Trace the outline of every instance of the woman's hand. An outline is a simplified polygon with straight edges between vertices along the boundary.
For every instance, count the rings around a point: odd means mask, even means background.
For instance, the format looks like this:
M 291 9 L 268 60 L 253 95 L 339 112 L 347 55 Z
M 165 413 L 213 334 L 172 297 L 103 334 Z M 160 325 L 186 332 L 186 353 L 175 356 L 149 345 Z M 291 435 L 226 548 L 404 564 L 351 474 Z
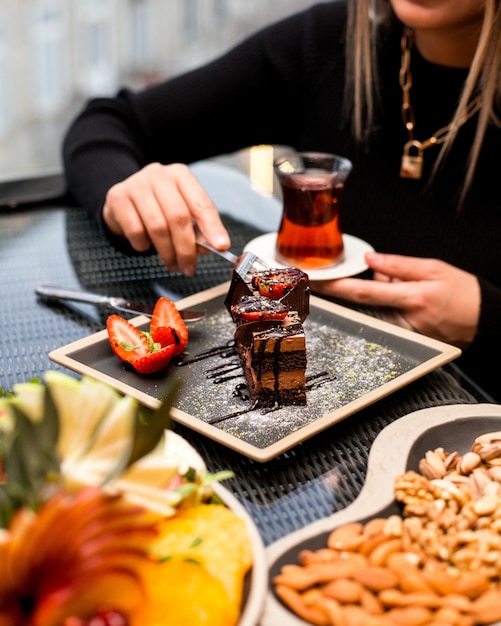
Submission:
M 366 254 L 366 262 L 374 272 L 374 281 L 354 278 L 344 278 L 336 280 L 312 282 L 312 289 L 320 293 L 364 305 L 395 307 L 406 322 L 416 330 L 426 335 L 463 348 L 470 345 L 476 335 L 480 312 L 481 297 L 479 284 L 475 276 L 440 260 L 416 258 L 371 252 Z
M 214 204 L 189 168 L 183 164 L 162 165 L 158 163 L 152 163 L 123 181 L 110 188 L 106 196 L 103 212 L 104 222 L 113 234 L 127 239 L 133 248 L 139 252 L 146 251 L 153 245 L 166 267 L 171 271 L 180 271 L 186 275 L 193 275 L 197 265 L 197 254 L 193 225 L 195 221 L 208 242 L 218 249 L 227 249 L 230 244 L 230 239 Z

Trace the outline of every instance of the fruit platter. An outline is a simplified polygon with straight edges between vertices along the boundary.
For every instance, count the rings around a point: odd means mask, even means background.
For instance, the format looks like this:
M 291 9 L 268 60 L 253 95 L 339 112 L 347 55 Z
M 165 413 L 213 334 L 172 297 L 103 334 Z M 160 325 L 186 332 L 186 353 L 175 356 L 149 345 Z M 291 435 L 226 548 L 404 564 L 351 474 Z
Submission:
M 47 371 L 43 379 L 17 384 L 0 398 L 0 625 L 7 626 L 159 626 L 165 624 L 184 626 L 256 626 L 264 605 L 267 571 L 264 549 L 259 533 L 245 510 L 221 483 L 232 474 L 229 470 L 210 475 L 199 453 L 170 428 L 170 411 L 179 384 L 173 379 L 158 410 L 144 408 L 136 400 L 86 375 L 79 380 L 57 371 Z
M 269 589 L 261 626 L 286 626 L 362 624 L 366 626 L 433 625 L 467 626 L 501 624 L 501 406 L 492 404 L 442 406 L 419 410 L 402 417 L 383 430 L 375 440 L 369 456 L 367 478 L 357 499 L 343 510 L 309 525 L 271 544 L 267 549 L 269 565 Z

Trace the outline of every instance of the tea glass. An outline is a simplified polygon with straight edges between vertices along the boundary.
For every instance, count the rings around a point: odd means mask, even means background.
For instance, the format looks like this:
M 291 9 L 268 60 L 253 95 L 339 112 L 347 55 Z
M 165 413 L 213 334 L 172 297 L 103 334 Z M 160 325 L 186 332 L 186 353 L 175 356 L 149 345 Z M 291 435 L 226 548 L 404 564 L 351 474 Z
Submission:
M 274 171 L 279 181 L 282 194 L 282 214 L 276 242 L 276 257 L 280 262 L 298 267 L 303 270 L 327 268 L 335 265 L 344 259 L 344 247 L 342 233 L 339 222 L 339 200 L 345 182 L 352 168 L 352 164 L 349 159 L 334 154 L 318 152 L 300 152 L 279 157 L 274 162 Z

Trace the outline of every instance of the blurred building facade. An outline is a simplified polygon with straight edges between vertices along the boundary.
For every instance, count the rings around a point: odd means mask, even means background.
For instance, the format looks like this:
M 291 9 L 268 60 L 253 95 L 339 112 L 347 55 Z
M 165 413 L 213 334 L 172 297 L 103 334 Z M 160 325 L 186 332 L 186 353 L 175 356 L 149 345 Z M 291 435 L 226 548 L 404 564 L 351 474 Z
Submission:
M 313 4 L 316 0 L 0 0 L 0 180 L 60 170 L 60 145 L 65 128 L 85 100 L 94 96 L 111 95 L 123 84 L 139 88 L 203 63 L 219 54 L 243 37 L 264 25 Z

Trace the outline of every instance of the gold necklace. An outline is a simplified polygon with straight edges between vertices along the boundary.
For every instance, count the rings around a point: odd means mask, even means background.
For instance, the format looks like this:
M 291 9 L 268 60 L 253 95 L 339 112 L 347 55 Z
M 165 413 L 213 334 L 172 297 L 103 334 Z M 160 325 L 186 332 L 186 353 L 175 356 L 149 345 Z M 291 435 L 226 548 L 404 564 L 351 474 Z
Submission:
M 402 116 L 404 125 L 408 132 L 409 139 L 404 146 L 401 162 L 400 176 L 404 178 L 420 179 L 422 175 L 423 161 L 423 151 L 429 147 L 443 143 L 452 129 L 456 130 L 476 113 L 481 105 L 481 96 L 477 96 L 468 103 L 455 125 L 450 124 L 437 130 L 431 137 L 421 142 L 414 138 L 414 128 L 415 124 L 414 113 L 410 100 L 410 91 L 412 84 L 412 76 L 410 68 L 410 55 L 414 40 L 412 29 L 406 28 L 401 40 L 402 56 L 400 72 L 400 84 L 402 91 Z

